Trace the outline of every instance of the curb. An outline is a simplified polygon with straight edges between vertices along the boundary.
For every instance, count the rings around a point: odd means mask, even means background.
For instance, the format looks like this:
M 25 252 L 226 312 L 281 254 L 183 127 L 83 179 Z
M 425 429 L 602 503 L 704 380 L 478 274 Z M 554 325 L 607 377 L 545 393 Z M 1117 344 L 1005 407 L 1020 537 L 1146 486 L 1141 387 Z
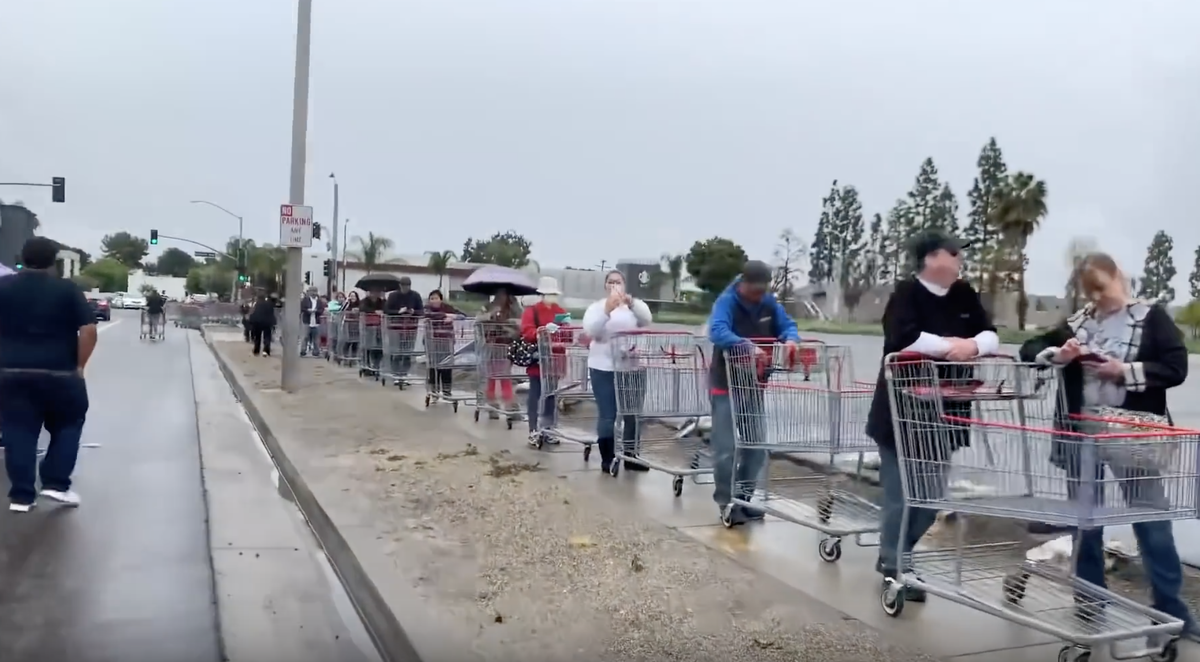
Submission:
M 420 658 L 409 637 L 346 541 L 286 455 L 235 373 L 202 330 L 201 335 L 233 392 L 262 439 L 283 481 L 324 551 L 383 662 L 420 662 Z

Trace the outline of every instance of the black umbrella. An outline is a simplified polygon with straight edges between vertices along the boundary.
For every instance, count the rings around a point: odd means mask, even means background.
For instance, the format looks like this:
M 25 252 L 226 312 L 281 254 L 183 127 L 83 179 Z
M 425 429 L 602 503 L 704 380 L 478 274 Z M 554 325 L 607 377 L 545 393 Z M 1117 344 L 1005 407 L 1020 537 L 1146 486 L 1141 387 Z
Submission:
M 494 295 L 500 290 L 506 290 L 511 296 L 525 296 L 538 294 L 537 286 L 528 274 L 514 269 L 491 265 L 487 265 L 477 269 L 465 279 L 462 288 L 466 292 L 485 295 Z
M 355 286 L 359 289 L 366 291 L 374 289 L 380 289 L 386 292 L 397 290 L 400 288 L 400 279 L 394 275 L 386 273 L 381 273 L 377 274 L 369 274 L 359 279 Z

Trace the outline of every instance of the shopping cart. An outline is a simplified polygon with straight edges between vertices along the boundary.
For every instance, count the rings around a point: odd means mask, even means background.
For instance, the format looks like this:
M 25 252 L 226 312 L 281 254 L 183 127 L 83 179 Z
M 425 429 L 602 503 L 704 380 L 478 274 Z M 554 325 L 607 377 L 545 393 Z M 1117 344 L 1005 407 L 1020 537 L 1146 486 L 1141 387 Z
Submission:
M 139 338 L 143 340 L 163 340 L 165 337 L 165 320 L 162 313 L 150 314 L 144 308 L 140 310 L 140 329 Z
M 946 363 L 908 354 L 885 356 L 885 375 L 893 418 L 904 498 L 901 532 L 918 508 L 1049 523 L 1082 529 L 1141 522 L 1192 519 L 1200 515 L 1197 472 L 1200 432 L 1137 422 L 1083 417 L 1068 420 L 1055 413 L 1066 411 L 1059 370 L 1000 358 L 985 358 L 967 363 Z M 885 581 L 880 600 L 887 615 L 898 616 L 904 607 L 904 588 L 910 586 L 1069 642 L 1059 651 L 1059 661 L 1087 661 L 1093 647 L 1108 647 L 1114 659 L 1174 660 L 1183 622 L 1083 580 L 1054 564 L 1027 559 L 1017 543 L 964 546 L 961 526 L 954 549 L 918 551 L 901 557 L 902 577 Z M 1061 464 L 1080 470 L 1072 476 L 1047 462 L 1052 456 L 1072 458 Z M 946 489 L 948 484 L 968 480 L 975 488 L 967 492 Z M 1116 644 L 1145 638 L 1147 645 L 1132 651 Z
M 877 447 L 863 432 L 873 392 L 852 381 L 853 370 L 849 349 L 811 341 L 792 346 L 765 339 L 726 349 L 724 357 L 733 417 L 735 466 L 744 461 L 759 462 L 765 469 L 744 482 L 734 476 L 731 505 L 723 512 L 723 522 L 731 527 L 733 507 L 753 508 L 822 533 L 817 552 L 826 562 L 835 562 L 841 558 L 843 538 L 852 535 L 859 546 L 872 545 L 862 535 L 879 531 L 880 508 L 860 492 L 863 485 L 863 454 Z M 782 477 L 770 469 L 771 457 L 781 455 L 814 456 L 829 470 L 790 470 Z M 838 455 L 857 454 L 856 472 L 850 475 L 835 468 Z
M 382 354 L 382 316 L 378 313 L 359 313 L 358 321 L 357 364 L 359 368 L 359 377 L 369 376 L 376 380 L 380 380 L 380 369 Z
M 326 312 L 318 316 L 318 349 L 315 355 L 324 358 L 328 360 L 331 354 L 331 335 L 336 326 L 333 322 L 333 316 L 337 314 Z
M 700 438 L 681 437 L 673 432 L 665 434 L 666 426 L 650 425 L 662 418 L 683 418 L 709 416 L 711 409 L 708 382 L 708 358 L 700 349 L 697 336 L 691 333 L 636 330 L 614 334 L 609 342 L 614 362 L 614 379 L 617 396 L 617 425 L 636 427 L 633 441 L 616 443 L 616 458 L 672 475 L 674 496 L 681 496 L 685 477 L 698 477 L 712 472 L 706 446 Z M 614 462 L 610 470 L 615 476 L 619 469 L 619 464 Z
M 177 319 L 175 321 L 175 325 L 180 328 L 193 329 L 200 329 L 202 324 L 202 315 L 200 306 L 193 304 L 185 304 L 179 306 Z
M 415 359 L 424 355 L 425 351 L 421 341 L 421 318 L 413 314 L 386 315 L 382 318 L 381 341 L 380 381 L 385 386 L 390 379 L 395 386 L 402 390 L 411 384 L 425 381 L 422 376 L 412 376 L 412 365 Z
M 473 342 L 475 321 L 446 316 L 441 318 L 427 316 L 423 323 L 423 333 L 426 370 L 426 389 L 425 404 L 426 408 L 438 402 L 449 404 L 456 413 L 460 403 L 472 400 L 474 395 L 454 390 L 454 370 L 462 366 L 459 360 L 462 352 Z M 473 362 L 469 367 L 474 368 Z
M 584 460 L 589 460 L 596 439 L 595 426 L 596 421 L 595 408 L 587 415 L 572 415 L 568 422 L 565 410 L 583 410 L 583 407 L 571 406 L 594 401 L 587 363 L 589 348 L 579 327 L 560 325 L 553 334 L 544 328 L 538 330 L 538 344 L 539 378 L 541 387 L 538 411 L 544 413 L 538 417 L 538 430 L 531 440 L 539 450 L 547 443 L 553 444 L 566 441 L 582 445 Z M 553 414 L 546 416 L 547 403 L 553 403 Z
M 356 363 L 358 359 L 358 346 L 360 335 L 360 318 L 362 314 L 357 311 L 351 310 L 338 312 L 336 320 L 336 341 L 333 345 L 332 352 L 334 362 L 338 365 L 350 366 Z
M 513 341 L 517 338 L 518 330 L 514 322 L 476 321 L 474 331 L 478 379 L 475 400 L 474 421 L 478 421 L 485 411 L 490 419 L 504 419 L 508 429 L 512 429 L 514 422 L 522 417 L 515 400 L 515 385 L 529 378 L 523 369 L 513 365 L 508 355 Z

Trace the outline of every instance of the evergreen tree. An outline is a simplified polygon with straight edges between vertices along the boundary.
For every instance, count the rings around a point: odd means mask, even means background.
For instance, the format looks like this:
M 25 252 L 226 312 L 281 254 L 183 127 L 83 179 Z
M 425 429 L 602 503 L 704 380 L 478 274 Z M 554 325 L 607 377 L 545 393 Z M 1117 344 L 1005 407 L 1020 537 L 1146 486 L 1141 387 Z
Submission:
M 932 227 L 942 230 L 953 235 L 958 233 L 959 228 L 958 219 L 959 208 L 957 198 L 947 182 L 942 187 L 938 194 L 934 220 Z
M 1171 282 L 1176 275 L 1176 271 L 1171 254 L 1173 250 L 1173 239 L 1164 231 L 1160 230 L 1155 234 L 1149 247 L 1144 267 L 1144 271 L 1139 283 L 1138 297 L 1150 299 L 1155 298 L 1165 303 L 1170 303 L 1173 299 L 1175 294 Z
M 916 232 L 934 229 L 945 229 L 943 205 L 940 199 L 943 188 L 938 177 L 938 172 L 932 158 L 927 158 L 922 164 L 913 186 L 907 195 L 907 202 L 912 214 L 911 228 Z
M 1194 264 L 1193 269 L 1189 277 L 1189 292 L 1193 301 L 1200 301 L 1200 247 L 1197 247 L 1194 257 Z
M 822 201 L 822 208 L 813 242 L 809 251 L 810 268 L 808 274 L 809 282 L 814 284 L 830 282 L 833 278 L 835 254 L 834 249 L 836 238 L 834 231 L 835 217 L 839 203 L 840 193 L 837 186 L 838 181 L 834 180 L 829 193 Z
M 993 226 L 991 219 L 995 199 L 1007 177 L 1007 167 L 997 141 L 993 136 L 982 149 L 977 161 L 978 173 L 968 194 L 970 209 L 967 216 L 968 221 L 964 231 L 964 240 L 971 242 L 964 255 L 968 278 L 978 291 L 995 293 L 996 289 L 989 289 L 990 284 L 985 276 L 994 268 L 996 248 L 1002 243 L 999 233 Z
M 860 263 L 861 273 L 859 280 L 868 288 L 872 287 L 887 280 L 885 275 L 886 235 L 886 229 L 882 216 L 876 212 L 873 217 L 868 229 L 868 236 Z
M 915 272 L 914 266 L 908 258 L 907 249 L 910 239 L 916 231 L 915 222 L 915 217 L 912 210 L 904 200 L 898 200 L 889 212 L 887 218 L 887 230 L 886 234 L 884 268 L 892 280 L 898 280 L 912 276 Z
M 837 279 L 843 290 L 853 284 L 855 277 L 861 273 L 861 261 L 865 250 L 864 235 L 864 222 L 861 202 L 855 187 L 847 185 L 839 191 L 833 217 L 832 230 L 834 241 L 832 245 Z

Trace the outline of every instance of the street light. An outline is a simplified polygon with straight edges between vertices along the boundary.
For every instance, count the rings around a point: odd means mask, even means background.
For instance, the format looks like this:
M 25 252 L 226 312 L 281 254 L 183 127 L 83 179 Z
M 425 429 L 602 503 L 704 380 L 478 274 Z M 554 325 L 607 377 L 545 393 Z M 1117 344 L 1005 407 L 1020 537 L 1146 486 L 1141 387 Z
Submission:
M 346 270 L 345 266 L 346 258 L 346 248 L 349 244 L 348 225 L 351 219 L 347 218 L 344 222 L 342 228 L 342 234 L 345 239 L 344 243 L 342 245 L 341 260 L 342 264 L 341 275 L 341 290 L 344 292 L 346 288 Z
M 236 262 L 235 268 L 240 270 L 242 268 L 244 259 L 244 221 L 242 216 L 238 215 L 215 203 L 205 200 L 192 200 L 189 204 L 197 204 L 206 205 L 217 209 L 232 217 L 237 219 L 239 229 Z M 239 279 L 236 275 L 231 290 L 231 302 L 236 302 L 237 283 Z
M 338 286 L 338 276 L 339 269 L 337 260 L 339 252 L 339 188 L 335 173 L 330 173 L 329 178 L 333 180 L 333 211 L 332 234 L 330 249 L 333 260 L 333 267 L 327 281 L 327 293 L 331 298 L 334 291 Z

